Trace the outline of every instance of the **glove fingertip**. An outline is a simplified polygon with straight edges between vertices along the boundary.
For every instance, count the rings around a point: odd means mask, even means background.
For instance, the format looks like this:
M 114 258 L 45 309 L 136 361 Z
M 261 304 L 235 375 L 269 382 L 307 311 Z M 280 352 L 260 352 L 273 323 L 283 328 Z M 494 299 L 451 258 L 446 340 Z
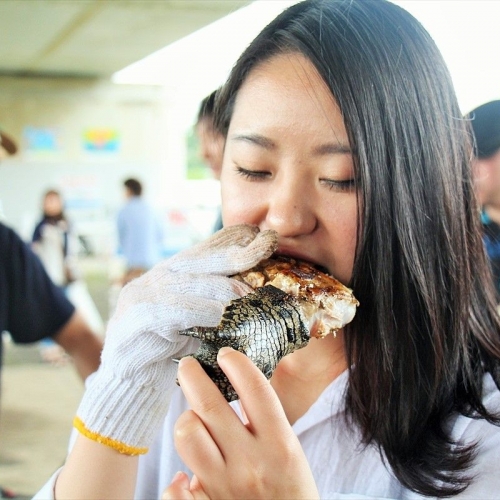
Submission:
M 226 226 L 211 237 L 212 246 L 223 247 L 232 244 L 236 244 L 242 246 L 246 246 L 253 241 L 259 232 L 259 228 L 257 226 L 248 224 L 238 224 L 230 226 Z
M 259 249 L 266 255 L 261 258 L 266 258 L 276 251 L 278 247 L 278 233 L 275 231 L 270 229 L 262 231 L 256 236 L 254 240 L 249 246 L 255 247 L 256 250 Z

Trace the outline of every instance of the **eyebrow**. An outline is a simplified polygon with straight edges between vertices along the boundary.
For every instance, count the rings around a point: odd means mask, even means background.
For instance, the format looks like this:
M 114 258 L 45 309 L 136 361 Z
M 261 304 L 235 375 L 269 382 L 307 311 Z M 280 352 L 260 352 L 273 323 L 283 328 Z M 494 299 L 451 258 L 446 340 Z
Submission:
M 267 150 L 272 150 L 276 148 L 275 142 L 259 134 L 237 134 L 229 138 L 232 141 L 238 141 L 250 143 L 261 147 Z
M 256 145 L 266 150 L 270 151 L 277 148 L 277 146 L 275 142 L 268 138 L 259 134 L 237 134 L 230 137 L 230 141 L 236 141 L 245 142 Z M 313 149 L 313 154 L 317 156 L 323 156 L 337 154 L 352 154 L 352 150 L 349 145 L 338 143 L 325 143 Z
M 313 153 L 314 155 L 321 156 L 336 154 L 352 154 L 352 150 L 349 145 L 344 144 L 340 143 L 327 143 L 314 148 Z

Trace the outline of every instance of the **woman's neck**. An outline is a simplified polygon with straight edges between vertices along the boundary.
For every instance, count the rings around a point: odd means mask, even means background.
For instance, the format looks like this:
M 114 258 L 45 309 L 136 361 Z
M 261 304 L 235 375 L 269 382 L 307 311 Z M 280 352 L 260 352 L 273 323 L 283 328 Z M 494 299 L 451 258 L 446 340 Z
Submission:
M 343 338 L 343 333 L 339 332 L 336 337 L 329 335 L 323 339 L 311 339 L 307 346 L 287 356 L 281 360 L 272 377 L 271 384 L 278 395 L 290 423 L 295 423 L 313 404 L 328 385 L 344 371 L 347 367 L 344 351 Z

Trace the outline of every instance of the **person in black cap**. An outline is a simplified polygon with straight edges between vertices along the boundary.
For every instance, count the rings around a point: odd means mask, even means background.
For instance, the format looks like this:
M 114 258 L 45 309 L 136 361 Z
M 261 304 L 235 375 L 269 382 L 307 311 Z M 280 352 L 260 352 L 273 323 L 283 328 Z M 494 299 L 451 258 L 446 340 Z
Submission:
M 481 216 L 484 229 L 484 240 L 487 253 L 491 264 L 495 286 L 500 298 L 500 100 L 495 100 L 481 105 L 470 112 L 468 116 L 470 119 L 475 138 L 475 156 L 473 164 L 475 182 L 478 198 L 482 209 Z

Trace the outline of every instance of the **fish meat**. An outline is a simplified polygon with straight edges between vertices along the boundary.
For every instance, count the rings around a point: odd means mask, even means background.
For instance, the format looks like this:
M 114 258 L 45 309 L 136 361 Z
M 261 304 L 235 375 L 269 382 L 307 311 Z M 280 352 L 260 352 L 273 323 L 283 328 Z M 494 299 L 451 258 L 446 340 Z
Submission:
M 353 294 L 352 290 L 330 275 L 308 262 L 284 256 L 277 256 L 264 260 L 250 270 L 238 274 L 232 277 L 248 284 L 254 289 L 265 286 L 273 285 L 283 291 L 296 297 L 299 301 L 309 329 L 311 337 L 321 338 L 329 334 L 334 334 L 354 318 L 359 303 Z
M 192 356 L 199 361 L 205 371 L 218 387 L 228 402 L 239 398 L 217 361 L 217 354 L 220 348 L 229 346 L 247 355 L 264 374 L 268 380 L 283 357 L 307 345 L 311 337 L 322 338 L 330 333 L 334 334 L 354 317 L 358 303 L 351 290 L 332 277 L 307 262 L 280 256 L 263 261 L 253 269 L 232 277 L 250 285 L 255 291 L 233 301 L 226 307 L 219 325 L 214 328 L 200 326 L 178 332 L 201 340 L 200 347 Z

